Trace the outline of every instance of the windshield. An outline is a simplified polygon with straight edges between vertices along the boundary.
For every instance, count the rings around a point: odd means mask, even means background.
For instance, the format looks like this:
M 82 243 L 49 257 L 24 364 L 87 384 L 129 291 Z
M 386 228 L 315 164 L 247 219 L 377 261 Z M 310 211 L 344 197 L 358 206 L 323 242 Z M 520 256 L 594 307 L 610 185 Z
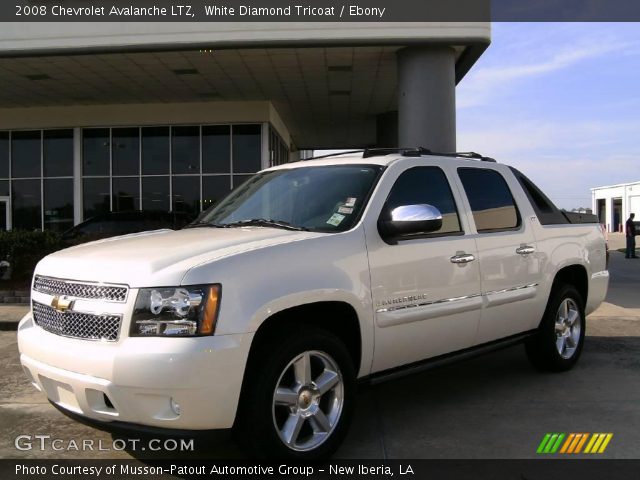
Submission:
M 250 225 L 267 226 L 325 232 L 339 232 L 348 230 L 355 224 L 382 169 L 382 166 L 372 166 L 336 165 L 287 169 L 263 172 L 252 177 L 226 197 L 220 204 L 212 207 L 199 218 L 197 224 L 207 224 L 212 226 L 227 227 Z

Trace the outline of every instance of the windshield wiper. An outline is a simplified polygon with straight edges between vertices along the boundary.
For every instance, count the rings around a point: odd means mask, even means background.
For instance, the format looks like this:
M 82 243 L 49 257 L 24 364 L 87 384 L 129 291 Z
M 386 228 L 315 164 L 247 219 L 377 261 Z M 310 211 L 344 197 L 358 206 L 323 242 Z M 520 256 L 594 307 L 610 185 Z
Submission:
M 195 228 L 201 228 L 205 227 L 214 228 L 224 228 L 225 226 L 226 225 L 212 224 L 214 223 L 204 222 L 199 222 L 195 223 L 192 223 L 187 225 L 182 229 Z
M 309 231 L 309 229 L 302 227 L 295 226 L 285 221 L 268 219 L 260 218 L 251 219 L 238 221 L 225 224 L 220 224 L 214 225 L 221 228 L 232 228 L 237 227 L 250 226 L 271 227 L 284 229 L 288 230 L 303 231 Z

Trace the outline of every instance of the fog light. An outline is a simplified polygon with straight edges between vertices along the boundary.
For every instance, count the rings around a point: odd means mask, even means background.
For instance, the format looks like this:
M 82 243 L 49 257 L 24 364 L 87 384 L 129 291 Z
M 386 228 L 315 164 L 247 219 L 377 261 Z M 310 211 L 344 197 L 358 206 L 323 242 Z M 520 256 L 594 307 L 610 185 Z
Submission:
M 179 416 L 181 413 L 181 408 L 179 404 L 172 398 L 170 400 L 171 411 L 172 409 L 173 413 Z

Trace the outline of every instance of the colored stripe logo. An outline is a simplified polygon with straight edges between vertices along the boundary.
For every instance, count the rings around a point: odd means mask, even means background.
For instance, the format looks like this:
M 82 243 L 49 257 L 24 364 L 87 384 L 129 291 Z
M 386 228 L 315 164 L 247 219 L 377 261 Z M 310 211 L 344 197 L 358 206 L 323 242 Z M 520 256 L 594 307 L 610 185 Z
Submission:
M 577 454 L 581 453 L 590 454 L 603 454 L 613 437 L 613 433 L 571 433 L 567 434 L 563 433 L 546 433 L 535 452 L 539 454 Z

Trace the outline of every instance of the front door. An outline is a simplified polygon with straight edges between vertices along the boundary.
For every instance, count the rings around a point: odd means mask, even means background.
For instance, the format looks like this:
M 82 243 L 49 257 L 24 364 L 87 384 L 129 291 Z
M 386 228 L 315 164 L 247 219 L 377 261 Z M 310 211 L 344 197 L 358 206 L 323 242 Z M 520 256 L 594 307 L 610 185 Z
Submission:
M 0 197 L 0 231 L 4 231 L 11 230 L 11 218 L 10 205 L 10 201 L 9 197 Z
M 464 348 L 472 345 L 478 326 L 482 301 L 480 294 L 479 270 L 475 240 L 465 234 L 466 219 L 458 214 L 458 203 L 445 173 L 440 167 L 418 164 L 402 171 L 393 185 L 384 207 L 376 206 L 378 215 L 385 208 L 392 209 L 401 205 L 428 204 L 437 207 L 443 216 L 443 225 L 439 231 L 422 237 L 402 240 L 393 246 L 384 242 L 373 224 L 367 224 L 367 239 L 375 317 L 375 348 L 372 372 L 384 370 Z

